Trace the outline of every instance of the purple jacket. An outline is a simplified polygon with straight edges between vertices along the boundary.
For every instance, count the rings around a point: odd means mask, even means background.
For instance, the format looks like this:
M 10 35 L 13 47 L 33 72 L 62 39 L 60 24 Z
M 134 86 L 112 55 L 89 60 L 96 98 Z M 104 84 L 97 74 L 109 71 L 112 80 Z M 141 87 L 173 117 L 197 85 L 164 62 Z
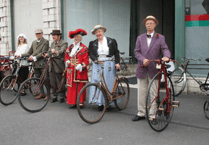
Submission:
M 137 37 L 135 52 L 135 56 L 137 59 L 138 60 L 138 64 L 136 72 L 136 77 L 139 78 L 145 78 L 147 73 L 148 73 L 149 77 L 152 78 L 153 78 L 156 73 L 157 75 L 158 69 L 157 71 L 156 66 L 157 62 L 150 62 L 148 66 L 144 68 L 140 67 L 142 66 L 144 58 L 152 60 L 153 59 L 162 59 L 161 55 L 162 53 L 164 57 L 171 57 L 171 54 L 165 41 L 165 37 L 163 35 L 156 33 L 155 32 L 153 36 L 149 47 L 148 49 L 147 42 L 147 34 L 145 33 Z

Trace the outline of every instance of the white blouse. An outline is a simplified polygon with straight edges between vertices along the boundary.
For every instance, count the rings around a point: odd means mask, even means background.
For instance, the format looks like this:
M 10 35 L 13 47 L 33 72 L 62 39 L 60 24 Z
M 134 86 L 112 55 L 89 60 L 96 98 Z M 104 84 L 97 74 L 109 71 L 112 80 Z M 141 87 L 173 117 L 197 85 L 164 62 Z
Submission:
M 20 55 L 21 57 L 21 54 L 27 53 L 29 51 L 29 47 L 28 44 L 24 44 L 20 46 L 21 45 L 19 45 L 16 50 L 15 55 Z M 20 65 L 23 66 L 27 66 L 28 64 L 28 60 L 22 60 Z
M 104 35 L 102 43 L 99 43 L 98 41 L 98 55 L 104 54 L 103 55 L 105 54 L 106 55 L 110 54 L 109 53 L 109 48 L 107 44 L 107 39 Z

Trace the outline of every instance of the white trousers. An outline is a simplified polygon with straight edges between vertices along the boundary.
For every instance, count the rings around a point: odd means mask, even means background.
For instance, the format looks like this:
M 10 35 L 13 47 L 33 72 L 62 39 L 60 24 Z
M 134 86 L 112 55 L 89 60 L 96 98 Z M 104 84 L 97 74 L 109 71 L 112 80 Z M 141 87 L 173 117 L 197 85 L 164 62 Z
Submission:
M 149 83 L 150 83 L 152 79 L 149 78 L 148 73 L 145 78 L 141 79 L 142 78 L 137 78 L 138 86 L 138 94 L 137 101 L 138 111 L 137 115 L 143 117 L 141 116 L 145 116 L 146 112 L 146 100 L 147 94 Z M 156 79 L 158 80 L 154 80 L 153 85 L 151 89 L 152 92 L 156 92 L 156 93 L 155 93 L 151 96 L 152 98 L 152 100 L 156 97 L 158 87 L 158 81 L 160 80 Z M 156 105 L 155 101 L 152 105 L 151 109 L 148 116 L 153 117 L 157 108 Z

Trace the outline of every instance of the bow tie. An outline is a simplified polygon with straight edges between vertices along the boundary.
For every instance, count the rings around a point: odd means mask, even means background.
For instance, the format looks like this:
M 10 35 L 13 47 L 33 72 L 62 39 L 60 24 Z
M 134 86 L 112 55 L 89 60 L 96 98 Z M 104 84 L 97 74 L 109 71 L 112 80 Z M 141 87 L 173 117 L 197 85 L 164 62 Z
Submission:
M 147 34 L 147 38 L 152 38 L 150 37 L 152 36 Z

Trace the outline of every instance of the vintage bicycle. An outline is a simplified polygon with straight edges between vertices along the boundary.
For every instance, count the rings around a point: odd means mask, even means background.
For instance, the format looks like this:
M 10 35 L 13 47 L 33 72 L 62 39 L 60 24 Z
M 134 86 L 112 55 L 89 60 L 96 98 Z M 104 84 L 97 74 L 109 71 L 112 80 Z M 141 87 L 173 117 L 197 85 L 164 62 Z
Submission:
M 21 77 L 18 75 L 19 71 L 22 66 L 22 60 L 27 60 L 27 58 L 14 58 L 11 63 L 12 67 L 12 71 L 11 69 L 12 74 L 7 76 L 3 78 L 0 84 L 0 102 L 4 105 L 9 105 L 13 103 L 17 98 L 17 94 L 16 96 L 19 87 L 22 82 L 23 82 Z M 31 78 L 33 76 L 33 72 L 32 65 L 29 66 L 29 71 L 28 78 Z M 19 59 L 19 63 L 18 61 Z
M 121 55 L 120 60 L 120 67 L 121 65 L 120 71 L 122 75 L 126 76 L 127 75 L 131 75 L 132 74 L 134 69 L 132 68 L 134 68 L 134 64 L 132 58 L 132 56 L 124 57 L 125 52 L 120 52 Z M 129 66 L 131 67 L 128 67 Z
M 149 84 L 148 89 L 146 101 L 146 117 L 148 122 L 150 126 L 153 130 L 158 132 L 162 131 L 167 127 L 171 120 L 173 115 L 174 109 L 174 107 L 179 107 L 180 104 L 179 101 L 175 101 L 174 90 L 172 82 L 169 76 L 169 74 L 167 74 L 165 62 L 159 59 L 157 60 L 149 60 L 149 62 L 156 61 L 157 63 L 155 68 L 159 69 L 158 73 L 153 77 Z M 164 76 L 165 81 L 164 86 L 162 86 L 161 81 L 161 77 Z M 174 60 L 169 60 L 172 61 L 176 61 Z
M 178 65 L 178 68 L 173 71 L 170 77 L 174 85 L 175 92 L 174 92 L 176 97 L 180 95 L 184 90 L 186 86 L 186 83 L 187 79 L 186 74 L 187 74 L 198 84 L 200 89 L 205 95 L 209 95 L 209 85 L 208 81 L 209 75 L 209 71 L 204 81 L 202 83 L 202 81 L 195 78 L 187 69 L 189 64 L 191 60 L 196 61 L 200 61 L 200 59 L 191 59 L 183 57 L 182 59 L 186 61 L 185 62 L 184 64 L 180 64 L 180 63 L 176 61 Z M 209 101 L 206 101 L 204 104 L 203 108 L 204 112 L 206 118 L 209 119 Z M 207 58 L 206 61 L 209 62 L 209 58 Z M 208 65 L 206 64 L 200 64 L 203 65 Z
M 78 96 L 77 100 L 77 104 L 80 104 L 80 100 L 82 95 L 86 95 L 86 99 L 84 102 L 84 107 L 82 106 L 77 105 L 78 114 L 84 122 L 91 124 L 99 122 L 101 120 L 105 113 L 106 109 L 110 104 L 114 102 L 115 105 L 118 110 L 122 110 L 125 109 L 128 103 L 129 99 L 130 91 L 128 81 L 125 77 L 120 77 L 120 79 L 116 73 L 112 90 L 112 91 L 109 90 L 106 84 L 103 72 L 104 67 L 104 63 L 102 63 L 101 66 L 101 71 L 99 72 L 98 81 L 97 83 L 89 83 L 84 86 L 81 90 Z M 102 111 L 98 111 L 98 105 L 97 101 L 101 93 L 104 97 L 104 106 Z M 89 96 L 90 89 L 93 89 L 93 96 Z M 110 61 L 114 59 L 110 58 L 106 60 L 103 61 Z
M 11 64 L 9 58 L 8 57 L 10 56 L 6 57 L 8 56 L 4 56 L 0 55 L 0 81 L 2 81 L 2 79 L 6 76 L 11 74 Z
M 55 90 L 58 93 L 65 92 L 65 87 L 63 87 L 63 85 L 65 82 L 65 76 L 66 72 L 64 69 L 64 72 L 58 64 L 57 64 L 55 60 L 61 58 L 57 58 L 56 55 L 57 54 L 52 54 L 51 51 L 48 51 L 48 55 L 44 62 L 41 65 L 45 66 L 40 77 L 40 78 L 35 77 L 31 78 L 28 79 L 23 82 L 20 87 L 17 94 L 19 102 L 22 108 L 26 111 L 33 113 L 41 111 L 47 104 L 49 100 L 52 93 L 50 90 L 51 89 Z M 52 68 L 52 73 L 54 77 L 56 77 L 55 68 L 54 70 L 54 65 L 56 65 L 60 71 L 63 71 L 62 77 L 62 78 L 59 84 L 58 85 L 57 80 L 55 81 L 56 87 L 55 87 L 50 84 L 50 80 L 48 80 L 47 76 L 49 64 L 51 64 Z M 34 97 L 36 97 L 41 93 L 43 93 L 46 97 L 41 99 L 37 99 Z M 21 89 L 25 89 L 27 95 L 23 96 L 20 95 L 20 91 Z

